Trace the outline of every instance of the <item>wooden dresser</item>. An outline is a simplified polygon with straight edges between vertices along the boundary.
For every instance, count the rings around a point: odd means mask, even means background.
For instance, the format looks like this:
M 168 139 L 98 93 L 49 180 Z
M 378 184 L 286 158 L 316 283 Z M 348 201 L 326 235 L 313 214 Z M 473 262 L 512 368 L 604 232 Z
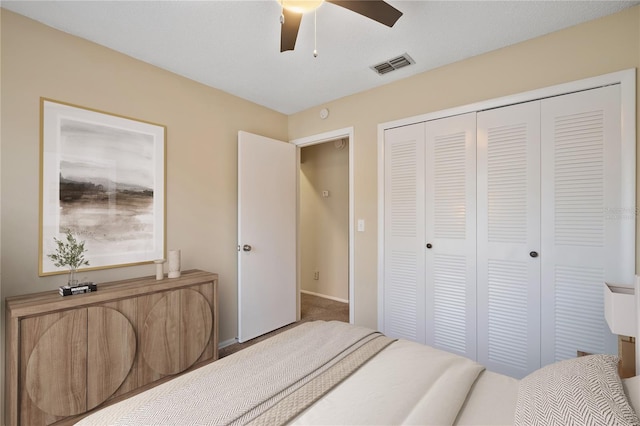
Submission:
M 155 276 L 98 284 L 98 292 L 63 297 L 53 291 L 6 298 L 6 425 L 28 425 L 71 424 L 92 411 L 161 383 L 180 373 L 217 359 L 218 343 L 217 274 L 196 270 L 183 272 L 181 278 L 156 280 Z

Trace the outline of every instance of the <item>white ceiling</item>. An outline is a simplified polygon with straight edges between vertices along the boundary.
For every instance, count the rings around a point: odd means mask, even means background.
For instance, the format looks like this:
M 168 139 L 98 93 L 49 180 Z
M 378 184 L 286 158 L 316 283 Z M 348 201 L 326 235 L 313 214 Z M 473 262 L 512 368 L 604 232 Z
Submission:
M 280 5 L 276 0 L 138 1 L 1 1 L 2 7 L 66 32 L 92 41 L 151 64 L 286 114 L 293 113 L 422 72 L 619 11 L 640 3 L 640 1 L 550 0 L 472 1 L 387 1 L 404 13 L 392 29 L 337 6 L 325 3 L 317 12 L 317 58 L 313 58 L 314 40 L 314 14 L 303 17 L 295 51 L 279 53 Z M 369 67 L 407 52 L 415 60 L 415 64 L 382 76 L 377 75 Z

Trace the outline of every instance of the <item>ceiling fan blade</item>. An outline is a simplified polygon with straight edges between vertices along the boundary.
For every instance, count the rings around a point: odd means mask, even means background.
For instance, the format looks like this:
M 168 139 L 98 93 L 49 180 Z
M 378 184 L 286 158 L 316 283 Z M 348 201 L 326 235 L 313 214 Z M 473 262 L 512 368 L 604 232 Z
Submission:
M 291 50 L 294 50 L 299 29 L 302 18 L 302 14 L 289 11 L 287 9 L 283 9 L 284 22 L 282 23 L 281 34 L 281 43 L 280 52 Z
M 369 18 L 387 26 L 391 28 L 403 14 L 397 9 L 382 0 L 325 0 L 329 3 L 335 4 Z

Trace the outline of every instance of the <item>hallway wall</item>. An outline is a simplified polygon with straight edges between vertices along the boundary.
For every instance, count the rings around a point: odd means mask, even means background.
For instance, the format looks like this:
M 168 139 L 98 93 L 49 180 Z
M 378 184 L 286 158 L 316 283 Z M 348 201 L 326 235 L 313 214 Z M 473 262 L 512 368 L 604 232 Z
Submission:
M 344 147 L 337 149 L 333 141 L 301 148 L 300 183 L 300 234 L 301 256 L 301 290 L 348 302 L 349 252 L 349 158 L 348 141 L 345 140 Z M 318 279 L 313 279 L 316 270 L 319 274 Z M 328 197 L 323 197 L 323 191 L 328 191 Z

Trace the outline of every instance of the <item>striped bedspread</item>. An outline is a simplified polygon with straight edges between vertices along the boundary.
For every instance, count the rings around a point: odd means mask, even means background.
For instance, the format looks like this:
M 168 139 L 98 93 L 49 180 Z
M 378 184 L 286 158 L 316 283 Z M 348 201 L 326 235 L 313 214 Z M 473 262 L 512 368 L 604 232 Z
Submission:
M 284 424 L 293 418 L 360 367 L 376 354 L 394 341 L 369 329 L 338 322 L 316 321 L 302 324 L 230 356 L 201 368 L 106 409 L 84 419 L 79 424 L 149 425 L 190 425 L 221 424 L 238 425 L 246 424 L 265 425 Z

